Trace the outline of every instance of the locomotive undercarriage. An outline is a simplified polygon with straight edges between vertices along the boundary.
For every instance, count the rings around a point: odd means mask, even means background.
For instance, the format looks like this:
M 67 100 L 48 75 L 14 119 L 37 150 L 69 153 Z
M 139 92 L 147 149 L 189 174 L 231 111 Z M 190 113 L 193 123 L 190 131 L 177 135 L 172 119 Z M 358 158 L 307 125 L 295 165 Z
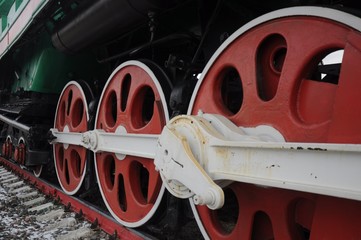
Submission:
M 2 152 L 4 157 L 15 160 L 19 164 L 33 171 L 36 175 L 40 176 L 41 168 L 44 165 L 49 165 L 51 155 L 49 153 L 50 149 L 47 145 L 48 139 L 48 130 L 51 124 L 53 118 L 51 116 L 55 109 L 57 95 L 46 94 L 18 92 L 14 95 L 6 97 L 3 95 L 0 107 L 0 118 L 2 122 L 1 135 L 2 143 Z
M 171 1 L 163 5 L 156 1 L 134 1 L 134 6 L 122 1 L 66 1 L 50 4 L 40 13 L 38 21 L 6 57 L 12 54 L 21 56 L 28 42 L 48 31 L 57 50 L 73 54 L 65 59 L 75 58 L 81 52 L 86 54 L 68 65 L 79 66 L 77 70 L 65 69 L 64 89 L 56 100 L 45 93 L 40 97 L 19 99 L 19 93 L 26 96 L 29 92 L 13 91 L 8 98 L 1 97 L 2 155 L 34 170 L 37 176 L 41 176 L 42 166 L 54 165 L 59 184 L 67 194 L 78 196 L 86 195 L 98 189 L 106 207 L 114 218 L 127 227 L 148 226 L 154 216 L 163 218 L 158 225 L 176 232 L 189 217 L 188 204 L 175 198 L 189 199 L 191 209 L 204 238 L 219 239 L 349 239 L 360 237 L 361 194 L 359 168 L 361 132 L 357 122 L 361 114 L 356 102 L 360 95 L 358 82 L 361 42 L 361 20 L 356 16 L 360 5 L 355 1 L 341 1 L 336 3 L 327 1 L 274 1 L 270 3 L 262 1 Z M 113 14 L 120 5 L 129 10 L 127 15 L 111 18 L 108 23 L 99 21 Z M 90 56 L 99 63 L 80 67 L 77 63 L 83 62 Z M 280 8 L 321 3 L 327 7 L 294 7 L 271 12 Z M 36 111 L 48 96 L 49 111 Z M 7 68 L 3 77 L 14 76 Z M 51 21 L 44 25 L 45 19 L 51 12 Z M 52 152 L 47 140 L 54 146 Z M 186 11 L 189 18 L 183 19 Z

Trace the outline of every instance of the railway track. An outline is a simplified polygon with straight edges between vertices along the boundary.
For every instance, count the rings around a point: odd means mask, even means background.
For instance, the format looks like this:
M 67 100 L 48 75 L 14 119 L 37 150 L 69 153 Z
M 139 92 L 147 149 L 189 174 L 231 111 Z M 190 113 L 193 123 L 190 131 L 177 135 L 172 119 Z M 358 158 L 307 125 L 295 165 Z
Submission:
M 60 189 L 53 185 L 33 176 L 31 173 L 10 162 L 0 158 L 0 210 L 1 214 L 0 221 L 2 222 L 0 239 L 13 239 L 17 238 L 24 239 L 118 239 L 151 239 L 153 238 L 135 230 L 129 230 L 116 223 L 114 219 L 87 203 L 64 194 Z

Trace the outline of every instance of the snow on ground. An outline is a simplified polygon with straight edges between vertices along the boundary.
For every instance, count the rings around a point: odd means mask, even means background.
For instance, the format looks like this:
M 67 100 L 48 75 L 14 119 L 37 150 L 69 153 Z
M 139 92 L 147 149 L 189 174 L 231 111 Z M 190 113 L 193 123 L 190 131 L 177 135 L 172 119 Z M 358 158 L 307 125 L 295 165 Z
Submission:
M 39 231 L 41 230 L 41 224 L 36 224 L 34 221 L 34 217 L 26 214 L 26 210 L 21 204 L 19 200 L 14 196 L 9 195 L 4 188 L 0 186 L 0 239 L 44 239 L 43 235 L 39 235 Z M 53 237 L 46 239 L 54 239 Z
M 54 223 L 61 220 L 57 219 L 47 220 L 40 222 L 36 222 L 36 215 L 30 214 L 18 198 L 14 195 L 8 194 L 6 190 L 0 185 L 0 240 L 19 239 L 28 239 L 32 240 L 39 239 L 52 240 L 56 239 L 62 235 L 77 229 L 84 228 L 89 228 L 90 224 L 86 222 L 80 221 L 70 226 L 63 228 L 49 228 L 49 226 L 55 225 Z M 94 231 L 94 235 L 83 239 L 106 239 L 106 234 L 99 231 Z M 70 218 L 74 219 L 76 213 L 65 212 L 61 218 Z M 55 207 L 61 209 L 63 206 L 57 206 Z

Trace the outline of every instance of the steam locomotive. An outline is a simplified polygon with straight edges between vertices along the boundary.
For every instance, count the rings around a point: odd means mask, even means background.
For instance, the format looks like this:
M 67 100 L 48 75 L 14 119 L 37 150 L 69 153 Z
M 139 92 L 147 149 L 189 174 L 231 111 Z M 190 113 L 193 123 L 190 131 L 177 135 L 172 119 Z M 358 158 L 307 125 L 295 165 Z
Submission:
M 148 226 L 154 217 L 181 218 L 185 214 L 176 199 L 190 199 L 180 204 L 188 206 L 204 238 L 217 239 L 357 239 L 361 237 L 361 179 L 360 175 L 361 131 L 361 109 L 358 104 L 361 94 L 361 4 L 354 0 L 274 0 L 270 1 L 206 0 L 0 0 L 0 136 L 2 157 L 18 163 L 39 177 L 51 177 L 52 173 L 65 193 L 76 196 L 97 189 L 111 215 L 121 224 L 128 227 Z M 176 230 L 183 222 L 174 220 Z

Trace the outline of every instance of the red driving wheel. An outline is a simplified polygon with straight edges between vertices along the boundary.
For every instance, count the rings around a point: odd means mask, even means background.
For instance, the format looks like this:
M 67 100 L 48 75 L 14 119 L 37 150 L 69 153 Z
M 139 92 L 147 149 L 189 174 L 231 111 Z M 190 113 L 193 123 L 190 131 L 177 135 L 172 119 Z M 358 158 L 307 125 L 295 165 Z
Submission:
M 12 145 L 13 147 L 12 141 L 10 136 L 9 135 L 6 139 L 6 140 L 2 147 L 2 155 L 6 158 L 8 159 L 11 158 L 12 152 Z
M 88 129 L 88 122 L 89 118 L 88 113 L 88 103 L 83 89 L 79 83 L 72 81 L 67 84 L 64 88 L 59 99 L 57 107 L 54 128 L 61 132 L 86 132 Z M 61 144 L 54 144 L 54 157 L 56 173 L 60 184 L 62 188 L 67 194 L 72 195 L 78 192 L 84 179 L 86 170 L 87 150 L 80 146 Z
M 168 119 L 168 114 L 167 107 L 163 93 L 160 84 L 151 70 L 143 63 L 136 61 L 131 61 L 123 64 L 117 68 L 109 79 L 103 91 L 98 107 L 96 123 L 96 129 L 101 129 L 107 132 L 122 132 L 144 134 L 159 134 Z M 164 190 L 160 177 L 154 166 L 153 159 L 149 159 L 131 156 L 117 156 L 113 153 L 102 152 L 95 155 L 97 177 L 103 198 L 111 214 L 121 223 L 126 226 L 135 227 L 142 225 L 151 218 L 158 206 L 162 197 Z
M 14 153 L 14 160 L 18 162 L 20 164 L 24 165 L 25 163 L 26 150 L 26 146 L 23 139 L 22 138 L 19 142 L 18 146 L 15 148 Z
M 358 104 L 361 94 L 360 68 L 361 60 L 361 23 L 360 19 L 339 11 L 322 8 L 308 7 L 287 9 L 272 13 L 255 20 L 235 33 L 217 52 L 208 64 L 192 98 L 189 114 L 196 115 L 199 110 L 208 113 L 215 113 L 227 116 L 236 126 L 251 127 L 267 125 L 277 129 L 288 142 L 361 143 L 361 128 L 357 120 L 361 118 L 361 109 Z M 226 204 L 221 210 L 212 211 L 203 206 L 193 207 L 199 225 L 205 237 L 213 239 L 352 239 L 359 238 L 361 226 L 361 203 L 356 201 L 274 188 L 266 188 L 249 184 L 235 182 L 225 189 L 226 197 Z M 342 64 L 326 65 L 324 60 L 330 53 L 343 50 Z

